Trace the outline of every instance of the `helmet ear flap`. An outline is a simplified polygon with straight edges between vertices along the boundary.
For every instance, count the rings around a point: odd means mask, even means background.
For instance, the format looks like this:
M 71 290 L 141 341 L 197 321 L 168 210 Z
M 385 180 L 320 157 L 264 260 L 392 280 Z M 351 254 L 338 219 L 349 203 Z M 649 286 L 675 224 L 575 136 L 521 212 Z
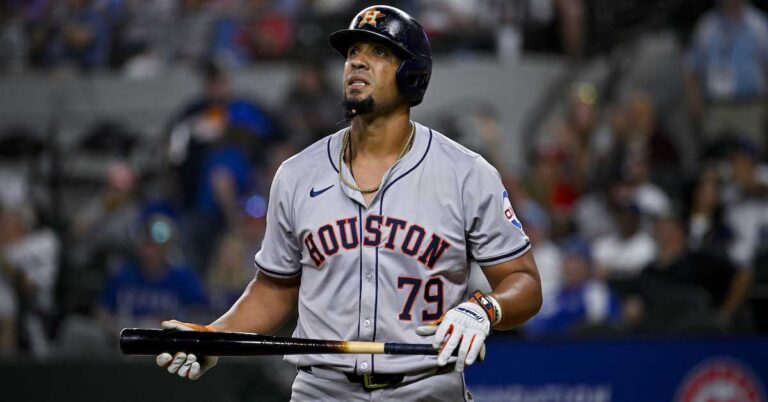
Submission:
M 416 106 L 421 102 L 426 91 L 431 75 L 431 60 L 426 58 L 414 57 L 402 62 L 396 73 L 398 87 L 403 94 L 412 106 Z

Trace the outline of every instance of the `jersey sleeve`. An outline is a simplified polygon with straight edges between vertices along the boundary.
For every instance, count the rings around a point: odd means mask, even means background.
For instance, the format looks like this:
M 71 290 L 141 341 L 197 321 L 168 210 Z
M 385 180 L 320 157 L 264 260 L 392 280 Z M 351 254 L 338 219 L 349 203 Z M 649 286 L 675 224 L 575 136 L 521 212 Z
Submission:
M 291 188 L 285 181 L 285 165 L 282 165 L 276 172 L 271 188 L 266 219 L 266 230 L 261 249 L 255 256 L 255 265 L 259 272 L 271 276 L 281 278 L 287 278 L 299 276 L 301 272 L 300 255 L 300 249 L 294 234 L 292 219 L 292 193 Z
M 463 200 L 465 220 L 465 230 L 470 256 L 482 267 L 494 265 L 517 258 L 527 252 L 530 248 L 530 242 L 513 210 L 508 193 L 504 188 L 498 171 L 482 158 L 478 158 L 475 162 L 464 183 L 462 196 Z

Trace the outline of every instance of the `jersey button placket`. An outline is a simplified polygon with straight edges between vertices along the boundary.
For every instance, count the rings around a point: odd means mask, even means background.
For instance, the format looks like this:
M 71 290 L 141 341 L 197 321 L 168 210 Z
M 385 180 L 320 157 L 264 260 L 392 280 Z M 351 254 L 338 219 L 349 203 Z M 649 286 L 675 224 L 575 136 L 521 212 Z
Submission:
M 375 304 L 376 290 L 376 285 L 375 276 L 371 271 L 363 273 L 363 280 L 361 284 L 361 294 L 360 301 L 361 305 L 359 323 L 361 341 L 373 341 L 374 329 Z M 364 251 L 363 256 L 365 264 L 370 257 Z M 376 259 L 374 254 L 370 259 Z
M 358 325 L 360 337 L 360 341 L 373 341 L 375 326 L 375 314 L 376 284 L 375 269 L 376 271 L 376 247 L 362 247 L 362 268 L 360 286 L 360 313 Z M 362 374 L 371 372 L 372 366 L 370 359 L 370 355 L 357 355 L 357 363 L 358 373 Z M 365 217 L 361 220 L 365 222 Z

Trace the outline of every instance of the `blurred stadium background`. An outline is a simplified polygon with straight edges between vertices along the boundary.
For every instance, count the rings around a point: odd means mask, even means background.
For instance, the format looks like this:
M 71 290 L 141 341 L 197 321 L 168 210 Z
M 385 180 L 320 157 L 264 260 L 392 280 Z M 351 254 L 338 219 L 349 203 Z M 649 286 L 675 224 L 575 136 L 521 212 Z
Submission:
M 517 213 L 531 237 L 546 293 L 541 313 L 523 329 L 490 337 L 488 360 L 467 372 L 468 384 L 480 401 L 765 401 L 768 376 L 768 182 L 766 114 L 768 87 L 768 2 L 739 0 L 405 0 L 385 2 L 415 14 L 429 32 L 436 55 L 432 84 L 413 116 L 484 155 L 501 171 Z M 226 310 L 253 275 L 251 258 L 260 245 L 270 180 L 279 163 L 306 145 L 343 127 L 339 86 L 343 61 L 327 45 L 327 34 L 346 25 L 357 10 L 376 2 L 343 0 L 5 0 L 0 3 L 0 383 L 4 400 L 287 400 L 295 369 L 275 358 L 229 359 L 198 383 L 188 383 L 157 370 L 149 358 L 124 358 L 118 354 L 116 336 L 121 327 L 156 326 L 166 317 L 206 323 Z M 474 284 L 486 287 L 475 271 Z

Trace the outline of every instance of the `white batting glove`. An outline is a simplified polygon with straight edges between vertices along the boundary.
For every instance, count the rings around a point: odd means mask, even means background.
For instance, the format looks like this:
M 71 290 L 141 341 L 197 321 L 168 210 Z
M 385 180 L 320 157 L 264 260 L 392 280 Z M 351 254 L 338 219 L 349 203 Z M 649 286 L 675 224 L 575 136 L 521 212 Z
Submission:
M 166 368 L 169 373 L 178 375 L 183 378 L 187 378 L 191 380 L 197 380 L 208 370 L 216 366 L 218 362 L 218 357 L 214 356 L 200 356 L 199 358 L 194 354 L 187 354 L 183 352 L 179 352 L 172 356 L 170 353 L 163 353 L 156 356 L 156 362 L 159 367 Z M 200 331 L 212 331 L 216 329 L 214 327 L 180 322 L 176 320 L 161 321 L 161 327 L 168 330 L 191 331 L 195 330 Z
M 433 325 L 421 326 L 416 329 L 416 333 L 423 336 L 434 335 L 433 346 L 437 348 L 442 347 L 438 356 L 437 362 L 440 367 L 446 365 L 454 350 L 459 346 L 455 370 L 459 372 L 463 371 L 465 366 L 473 364 L 478 357 L 483 360 L 485 352 L 484 342 L 490 331 L 491 326 L 488 315 L 482 307 L 473 302 L 464 302 L 446 313 L 439 325 Z

